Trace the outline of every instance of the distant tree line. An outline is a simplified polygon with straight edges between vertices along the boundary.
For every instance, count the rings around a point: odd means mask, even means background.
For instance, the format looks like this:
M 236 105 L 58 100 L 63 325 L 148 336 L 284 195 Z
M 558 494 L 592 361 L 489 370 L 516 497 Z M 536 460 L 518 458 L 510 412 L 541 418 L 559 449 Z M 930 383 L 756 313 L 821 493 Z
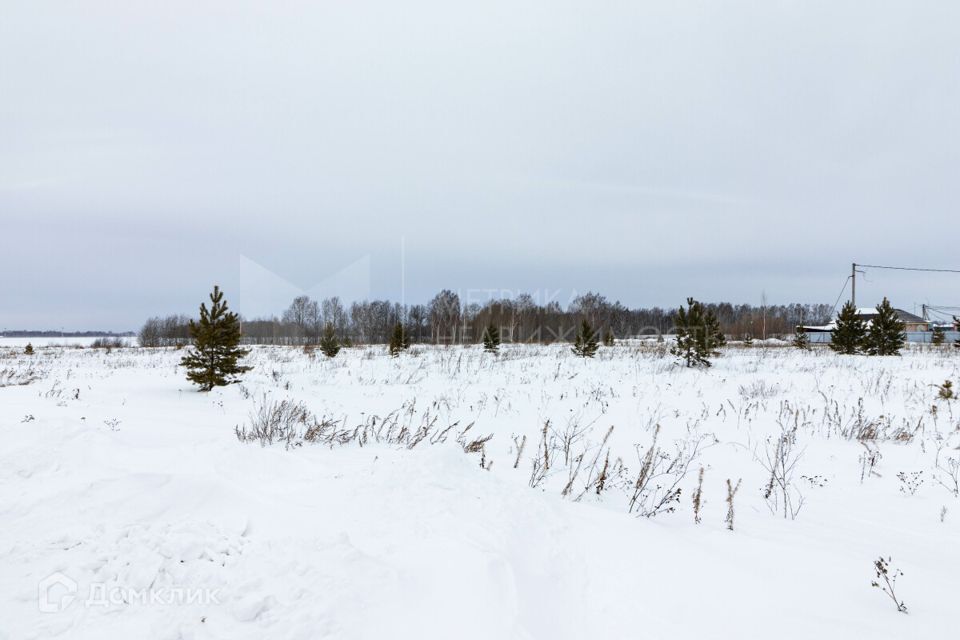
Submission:
M 574 298 L 565 310 L 557 300 L 541 304 L 528 294 L 481 303 L 464 303 L 456 292 L 444 289 L 427 304 L 404 305 L 386 300 L 373 300 L 344 304 L 337 296 L 318 301 L 305 296 L 298 296 L 279 317 L 242 320 L 242 340 L 244 344 L 300 345 L 317 344 L 332 330 L 340 344 L 389 344 L 398 324 L 402 325 L 406 341 L 417 343 L 446 344 L 470 344 L 482 342 L 489 327 L 496 327 L 499 341 L 537 343 L 574 342 L 584 320 L 602 336 L 618 339 L 674 333 L 677 319 L 677 309 L 649 308 L 630 309 L 597 293 L 587 293 Z M 783 337 L 793 335 L 797 324 L 822 325 L 830 321 L 834 308 L 825 304 L 793 304 L 760 306 L 724 303 L 703 303 L 703 311 L 717 320 L 721 332 L 735 339 L 746 337 Z M 150 318 L 138 332 L 142 346 L 169 346 L 190 344 L 189 317 L 181 315 Z
M 103 337 L 107 338 L 120 337 L 130 337 L 136 335 L 134 332 L 122 332 L 118 333 L 110 331 L 66 331 L 44 330 L 5 330 L 0 332 L 0 336 L 10 338 L 48 338 L 69 337 L 92 338 Z
M 142 347 L 183 346 L 190 341 L 189 325 L 191 318 L 183 314 L 164 317 L 154 317 L 147 320 L 138 332 L 138 341 Z

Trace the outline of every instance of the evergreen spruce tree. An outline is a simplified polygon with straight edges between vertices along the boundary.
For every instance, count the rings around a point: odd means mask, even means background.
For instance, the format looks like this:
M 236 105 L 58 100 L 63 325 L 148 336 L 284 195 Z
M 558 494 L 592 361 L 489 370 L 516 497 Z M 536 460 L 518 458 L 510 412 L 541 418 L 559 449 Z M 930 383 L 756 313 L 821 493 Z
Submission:
M 597 333 L 590 325 L 585 318 L 583 319 L 575 338 L 574 345 L 572 349 L 577 356 L 585 358 L 594 356 L 599 347 L 599 343 Z
M 498 353 L 501 342 L 499 329 L 495 325 L 491 323 L 484 332 L 483 339 L 484 351 L 491 353 Z
M 945 332 L 941 326 L 938 325 L 933 327 L 932 331 L 931 340 L 931 344 L 935 346 L 939 346 L 943 345 L 946 339 Z
M 341 348 L 340 342 L 337 337 L 335 329 L 332 323 L 326 323 L 324 330 L 319 342 L 320 350 L 328 357 L 332 358 L 336 356 Z
M 410 344 L 409 337 L 402 324 L 398 322 L 395 326 L 390 338 L 389 347 L 389 352 L 392 357 L 396 357 L 399 356 L 400 352 L 409 348 Z
M 698 353 L 696 339 L 697 327 L 703 325 L 702 306 L 699 302 L 695 302 L 692 297 L 687 299 L 688 309 L 682 306 L 678 309 L 675 321 L 675 342 L 669 351 L 688 367 L 696 366 L 702 364 L 709 366 L 709 362 L 701 362 Z
M 795 333 L 792 344 L 795 348 L 802 350 L 810 350 L 810 339 L 807 333 L 799 326 L 795 328 Z
M 678 309 L 675 324 L 676 340 L 670 352 L 688 367 L 698 366 L 711 367 L 710 357 L 719 355 L 718 349 L 726 344 L 726 339 L 720 328 L 719 322 L 712 310 L 708 310 L 703 304 L 691 298 L 687 298 L 687 309 L 682 306 Z
M 721 355 L 719 349 L 726 345 L 726 338 L 721 329 L 720 323 L 713 310 L 705 307 L 704 318 L 704 329 L 701 346 L 704 355 L 708 357 Z
M 249 353 L 248 349 L 239 348 L 241 335 L 239 319 L 235 313 L 229 311 L 220 288 L 216 285 L 210 296 L 211 306 L 209 310 L 205 303 L 201 304 L 199 322 L 190 321 L 189 330 L 193 343 L 193 350 L 181 359 L 181 365 L 187 368 L 187 378 L 199 386 L 201 391 L 209 391 L 215 386 L 223 386 L 238 382 L 238 376 L 252 368 L 239 365 L 238 361 Z
M 876 308 L 877 314 L 872 321 L 866 338 L 865 349 L 869 355 L 898 355 L 906 342 L 906 335 L 904 329 L 904 324 L 899 318 L 886 297 Z
M 862 348 L 866 335 L 866 326 L 864 321 L 859 315 L 856 308 L 852 302 L 848 301 L 842 308 L 836 319 L 835 327 L 831 332 L 831 341 L 829 345 L 834 352 L 845 354 L 858 354 Z
M 744 346 L 748 347 L 752 347 L 754 343 L 753 339 L 752 334 L 746 334 L 746 335 L 743 341 Z
M 35 351 L 32 345 L 32 343 L 28 343 L 25 348 L 24 350 L 24 354 L 27 355 L 33 355 Z
M 615 338 L 613 332 L 608 328 L 605 332 L 603 338 L 603 345 L 607 347 L 612 347 L 615 343 Z

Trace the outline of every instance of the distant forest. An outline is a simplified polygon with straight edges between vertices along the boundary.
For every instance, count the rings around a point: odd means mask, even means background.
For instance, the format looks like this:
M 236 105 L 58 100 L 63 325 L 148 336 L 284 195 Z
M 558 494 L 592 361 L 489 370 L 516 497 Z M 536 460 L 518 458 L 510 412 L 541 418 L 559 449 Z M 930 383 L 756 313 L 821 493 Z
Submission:
M 37 330 L 5 330 L 0 332 L 0 337 L 13 338 L 57 338 L 61 337 L 68 338 L 125 337 L 129 337 L 138 335 L 131 331 L 118 333 L 109 331 L 69 331 Z
M 335 297 L 317 301 L 305 296 L 296 297 L 280 317 L 243 320 L 243 341 L 248 344 L 298 345 L 317 343 L 326 325 L 331 325 L 344 344 L 387 344 L 395 324 L 402 323 L 413 343 L 467 344 L 480 342 L 487 326 L 498 326 L 503 341 L 542 343 L 571 341 L 581 320 L 586 319 L 596 330 L 610 331 L 619 339 L 672 333 L 676 309 L 650 308 L 630 309 L 599 294 L 589 293 L 577 297 L 564 310 L 556 300 L 541 305 L 530 295 L 522 294 L 514 298 L 490 301 L 483 304 L 464 304 L 457 293 L 444 289 L 427 304 L 405 305 L 385 300 L 356 302 L 346 305 Z M 735 339 L 745 338 L 780 337 L 793 333 L 798 324 L 825 324 L 832 319 L 833 307 L 826 304 L 792 304 L 759 306 L 725 303 L 708 303 L 707 307 L 715 313 L 725 334 Z M 148 319 L 137 335 L 142 346 L 169 346 L 189 343 L 189 316 L 173 315 Z

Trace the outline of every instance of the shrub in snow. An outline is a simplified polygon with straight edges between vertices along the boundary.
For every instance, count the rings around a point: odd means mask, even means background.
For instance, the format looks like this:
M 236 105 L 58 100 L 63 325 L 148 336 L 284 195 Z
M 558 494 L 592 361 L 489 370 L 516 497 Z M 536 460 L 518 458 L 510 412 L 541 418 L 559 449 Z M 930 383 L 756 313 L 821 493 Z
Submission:
M 874 470 L 883 456 L 877 447 L 868 442 L 860 441 L 866 450 L 860 457 L 861 471 L 860 481 L 861 485 L 867 477 L 873 476 L 880 477 L 880 474 Z
M 539 486 L 546 478 L 551 466 L 551 461 L 553 452 L 556 448 L 551 443 L 548 437 L 550 421 L 546 420 L 541 431 L 541 436 L 536 455 L 533 457 L 531 475 L 529 482 L 530 487 L 535 488 Z
M 940 461 L 938 451 L 938 461 L 936 466 L 937 474 L 935 477 L 938 483 L 949 491 L 955 496 L 960 497 L 960 458 L 949 457 L 944 460 Z
M 898 472 L 897 477 L 900 482 L 900 490 L 902 494 L 914 496 L 924 482 L 922 472 L 921 470 L 916 472 Z
M 126 346 L 125 342 L 121 338 L 115 337 L 100 337 L 91 342 L 90 347 L 92 349 L 102 349 L 109 353 L 114 349 L 122 348 Z
M 521 437 L 523 438 L 518 439 L 517 436 L 513 436 L 513 439 L 516 452 L 515 462 L 514 463 L 513 468 L 516 469 L 518 468 L 522 455 L 526 445 L 527 439 L 526 433 Z
M 738 479 L 736 486 L 732 484 L 730 479 L 726 479 L 727 495 L 726 501 L 728 506 L 725 522 L 728 530 L 733 531 L 734 529 L 734 519 L 735 515 L 734 504 L 734 498 L 742 483 L 742 479 Z
M 457 426 L 457 421 L 443 428 L 438 425 L 438 417 L 428 409 L 417 417 L 414 403 L 408 403 L 384 416 L 369 415 L 359 424 L 349 426 L 345 418 L 338 420 L 319 418 L 303 403 L 287 399 L 272 402 L 265 395 L 255 406 L 247 424 L 234 426 L 236 437 L 241 442 L 258 442 L 263 446 L 282 443 L 287 449 L 308 444 L 335 446 L 357 445 L 362 447 L 371 443 L 395 445 L 413 449 L 423 443 L 432 445 L 445 443 Z M 493 438 L 493 434 L 475 438 L 466 437 L 474 426 L 472 422 L 456 434 L 456 440 L 465 453 L 481 453 L 481 465 L 488 470 L 491 463 L 486 460 L 486 444 Z
M 673 455 L 664 451 L 657 445 L 660 429 L 659 424 L 654 431 L 653 440 L 641 460 L 641 467 L 633 484 L 628 510 L 650 518 L 660 513 L 668 513 L 675 510 L 675 504 L 679 502 L 681 494 L 680 482 L 685 478 L 690 467 L 698 457 L 702 439 L 685 440 L 677 444 Z
M 705 469 L 701 466 L 699 473 L 697 487 L 692 495 L 692 500 L 694 515 L 694 520 L 695 524 L 699 524 L 701 521 L 701 516 L 700 514 L 702 506 L 702 488 Z
M 794 485 L 793 480 L 797 465 L 804 451 L 796 449 L 796 439 L 797 425 L 790 428 L 783 428 L 779 437 L 768 437 L 764 457 L 759 461 L 770 476 L 764 492 L 764 497 L 772 513 L 782 512 L 784 518 L 795 519 L 803 505 L 803 497 Z
M 874 563 L 874 567 L 876 578 L 871 582 L 871 586 L 881 589 L 894 603 L 898 611 L 902 613 L 907 613 L 907 608 L 904 602 L 898 598 L 895 592 L 896 583 L 898 578 L 904 575 L 902 571 L 891 566 L 892 558 L 889 557 L 885 559 L 881 555 Z
M 0 388 L 12 386 L 26 386 L 38 380 L 42 377 L 41 372 L 38 371 L 31 365 L 24 369 L 16 368 L 6 368 L 0 369 Z
M 264 399 L 250 416 L 249 426 L 235 428 L 236 437 L 242 442 L 259 441 L 263 447 L 280 441 L 289 447 L 303 439 L 306 432 L 317 427 L 318 423 L 312 413 L 304 404 L 284 399 L 278 402 L 270 402 Z
M 956 395 L 953 389 L 953 384 L 951 380 L 946 380 L 943 384 L 938 386 L 938 397 L 943 400 L 949 400 L 954 399 Z
M 486 446 L 489 441 L 493 439 L 493 434 L 467 439 L 466 434 L 472 429 L 473 425 L 471 422 L 458 436 L 457 441 L 463 449 L 464 453 L 478 453 L 481 455 L 480 462 L 480 467 L 489 471 L 492 467 L 493 461 L 487 459 Z

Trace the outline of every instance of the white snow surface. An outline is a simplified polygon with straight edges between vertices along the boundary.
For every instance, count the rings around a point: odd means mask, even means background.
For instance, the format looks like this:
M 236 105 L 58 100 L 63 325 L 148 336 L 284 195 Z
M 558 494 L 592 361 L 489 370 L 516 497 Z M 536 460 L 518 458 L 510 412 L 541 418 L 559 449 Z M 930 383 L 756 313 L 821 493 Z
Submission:
M 33 357 L 8 349 L 0 357 L 0 371 L 34 371 L 32 384 L 0 387 L 0 639 L 59 638 L 255 639 L 360 638 L 779 638 L 943 638 L 956 629 L 960 544 L 960 501 L 938 481 L 937 463 L 959 455 L 960 403 L 938 399 L 935 385 L 958 378 L 959 350 L 911 350 L 901 357 L 872 358 L 778 348 L 728 349 L 707 371 L 682 368 L 655 346 L 603 348 L 595 359 L 579 359 L 565 346 L 506 346 L 498 357 L 470 347 L 418 347 L 396 359 L 378 347 L 346 349 L 333 360 L 287 348 L 255 348 L 249 359 L 254 368 L 241 384 L 199 394 L 185 379 L 175 350 L 39 348 Z M 286 446 L 240 442 L 235 434 L 262 402 L 300 400 L 315 414 L 352 426 L 402 409 L 413 426 L 434 418 L 439 429 L 455 424 L 447 441 L 408 448 L 388 443 Z M 677 443 L 703 440 L 674 510 L 647 517 L 628 512 L 630 488 L 658 423 L 660 447 L 669 454 Z M 563 497 L 572 468 L 558 453 L 544 482 L 531 489 L 531 469 L 546 420 L 555 434 L 582 428 L 570 455 L 593 460 L 610 426 L 609 454 L 627 467 L 621 484 L 582 495 L 585 470 Z M 772 512 L 763 496 L 769 475 L 761 465 L 767 441 L 795 423 L 800 457 L 793 483 L 804 504 L 794 520 Z M 872 582 L 874 560 L 882 554 L 904 573 L 895 587 L 910 611 L 904 616 Z M 868 444 L 882 453 L 875 473 L 861 480 L 864 444 L 840 433 L 854 424 L 875 424 L 880 434 Z M 469 437 L 493 434 L 484 454 L 466 453 L 455 437 L 473 422 Z M 73 581 L 53 586 L 46 597 L 66 604 L 60 611 L 40 612 L 38 598 L 51 575 Z M 744 481 L 735 499 L 735 530 L 725 527 L 727 478 Z M 704 466 L 702 523 L 694 524 L 691 495 Z M 914 494 L 896 475 L 902 472 L 923 479 Z M 517 468 L 515 438 L 529 438 Z M 203 597 L 174 599 L 186 589 Z

